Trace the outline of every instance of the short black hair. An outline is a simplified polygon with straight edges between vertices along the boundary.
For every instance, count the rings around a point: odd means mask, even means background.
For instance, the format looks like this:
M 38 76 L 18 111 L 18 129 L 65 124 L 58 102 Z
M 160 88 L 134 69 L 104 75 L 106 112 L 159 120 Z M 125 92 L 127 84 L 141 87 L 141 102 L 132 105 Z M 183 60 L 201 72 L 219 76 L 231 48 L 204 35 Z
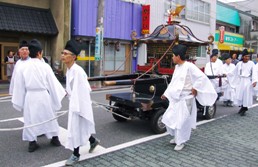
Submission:
M 186 60 L 187 58 L 186 54 L 187 48 L 185 45 L 179 44 L 177 45 L 175 45 L 172 50 L 173 54 L 176 56 L 178 56 L 179 55 L 181 59 L 182 60 Z
M 34 39 L 30 41 L 29 45 L 30 57 L 32 58 L 36 58 L 38 54 L 38 52 L 41 53 L 42 52 L 42 48 L 41 43 L 36 39 Z

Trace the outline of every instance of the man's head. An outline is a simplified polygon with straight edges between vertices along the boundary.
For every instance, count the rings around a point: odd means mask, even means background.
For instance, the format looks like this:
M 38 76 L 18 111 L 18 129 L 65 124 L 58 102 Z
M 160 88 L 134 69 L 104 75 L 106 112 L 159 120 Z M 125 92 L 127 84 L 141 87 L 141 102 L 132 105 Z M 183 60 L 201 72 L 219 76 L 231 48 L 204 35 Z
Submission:
M 218 56 L 218 49 L 213 49 L 212 51 L 212 55 L 211 53 L 210 58 L 211 62 L 215 62 L 217 60 Z
M 229 54 L 230 53 L 224 53 L 223 52 L 222 57 L 225 61 L 225 63 L 229 65 L 231 62 L 231 58 Z
M 14 53 L 12 50 L 8 50 L 7 55 L 8 53 L 8 57 L 13 57 Z
M 243 62 L 248 62 L 250 60 L 250 56 L 248 50 L 246 49 L 245 48 L 242 52 L 242 58 Z
M 237 54 L 235 53 L 233 54 L 232 55 L 232 59 L 237 59 Z
M 63 51 L 62 53 L 61 51 L 62 56 L 61 54 L 61 59 L 65 64 L 70 65 L 68 64 L 73 64 L 74 60 L 75 61 L 77 56 L 80 52 L 80 47 L 76 41 L 74 40 L 71 40 L 67 41 L 66 45 Z
M 173 62 L 177 64 L 181 64 L 180 63 L 185 61 L 186 59 L 186 55 L 187 47 L 185 45 L 179 44 L 177 45 L 175 45 L 172 50 L 173 54 Z
M 30 57 L 33 58 L 37 58 L 37 57 L 41 59 L 42 57 L 42 48 L 41 43 L 36 39 L 34 39 L 30 41 L 29 45 Z
M 21 58 L 23 60 L 27 59 L 29 55 L 29 50 L 28 46 L 29 46 L 27 41 L 23 40 L 21 41 L 20 42 L 19 47 L 19 51 L 18 51 Z

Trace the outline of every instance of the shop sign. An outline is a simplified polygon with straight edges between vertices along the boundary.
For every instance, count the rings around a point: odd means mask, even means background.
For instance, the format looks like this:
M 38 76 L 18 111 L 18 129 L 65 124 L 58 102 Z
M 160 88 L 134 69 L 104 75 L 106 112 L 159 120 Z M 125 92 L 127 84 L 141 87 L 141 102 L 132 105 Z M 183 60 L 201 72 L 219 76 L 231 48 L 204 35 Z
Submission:
M 101 27 L 97 27 L 96 30 L 95 46 L 95 61 L 100 61 L 101 59 L 101 49 L 102 45 L 101 47 L 102 35 L 102 31 Z
M 150 5 L 143 5 L 142 8 L 142 34 L 149 34 L 150 30 Z
M 219 27 L 220 34 L 219 41 L 221 43 L 225 42 L 224 41 L 224 38 L 225 28 L 226 27 L 223 26 Z
M 243 46 L 244 42 L 244 38 L 243 35 L 229 32 L 225 31 L 224 32 L 223 44 L 228 45 L 236 46 L 240 47 Z M 222 44 L 221 34 L 219 30 L 217 30 L 215 34 L 215 42 L 220 42 L 218 43 Z

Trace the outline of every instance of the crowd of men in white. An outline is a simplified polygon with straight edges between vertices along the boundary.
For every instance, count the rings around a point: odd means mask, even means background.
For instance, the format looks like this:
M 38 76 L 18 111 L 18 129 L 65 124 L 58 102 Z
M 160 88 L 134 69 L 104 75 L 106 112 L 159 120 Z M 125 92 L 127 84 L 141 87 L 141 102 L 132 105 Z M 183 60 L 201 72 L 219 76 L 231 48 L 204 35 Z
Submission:
M 258 78 L 258 64 L 256 64 L 250 60 L 250 55 L 246 49 L 243 50 L 241 54 L 241 62 L 236 58 L 236 54 L 233 54 L 232 57 L 227 53 L 223 53 L 221 56 L 221 61 L 218 57 L 218 49 L 213 49 L 210 58 L 210 62 L 207 63 L 204 71 L 207 76 L 217 76 L 210 80 L 217 93 L 221 93 L 220 101 L 223 101 L 224 106 L 240 106 L 241 108 L 239 112 L 240 116 L 244 116 L 246 111 L 248 110 L 248 107 L 252 106 L 253 102 L 253 96 L 255 95 L 258 97 L 258 88 L 256 85 Z M 224 64 L 223 64 L 222 60 L 224 60 Z M 256 99 L 258 102 L 258 98 Z

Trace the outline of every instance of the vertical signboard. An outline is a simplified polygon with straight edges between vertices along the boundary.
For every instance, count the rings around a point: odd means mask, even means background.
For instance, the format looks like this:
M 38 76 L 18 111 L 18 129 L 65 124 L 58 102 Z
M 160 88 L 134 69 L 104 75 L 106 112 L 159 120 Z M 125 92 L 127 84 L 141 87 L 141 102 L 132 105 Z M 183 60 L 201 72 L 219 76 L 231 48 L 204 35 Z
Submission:
M 150 28 L 150 5 L 143 5 L 142 8 L 142 34 L 149 34 Z
M 222 27 L 219 27 L 220 34 L 219 38 L 219 42 L 222 43 L 224 43 L 224 37 L 225 33 L 224 35 L 225 31 L 225 27 L 224 26 L 220 26 Z
M 96 30 L 95 46 L 95 61 L 100 61 L 101 59 L 101 46 L 102 36 L 102 32 L 101 27 L 97 27 Z

